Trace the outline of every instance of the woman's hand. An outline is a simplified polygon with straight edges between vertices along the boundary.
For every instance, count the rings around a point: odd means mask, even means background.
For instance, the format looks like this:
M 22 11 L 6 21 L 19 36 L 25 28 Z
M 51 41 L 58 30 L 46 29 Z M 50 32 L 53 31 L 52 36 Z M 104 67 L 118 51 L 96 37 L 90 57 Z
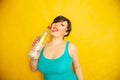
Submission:
M 39 42 L 40 38 L 40 35 L 39 37 L 38 35 L 32 44 L 32 48 L 33 47 Z
M 36 45 L 36 43 L 37 45 L 40 39 L 40 35 L 39 37 L 38 35 L 32 44 L 32 50 L 35 51 L 36 51 L 36 46 L 35 48 Z M 39 59 L 40 54 L 39 54 L 41 50 L 42 46 L 38 46 L 41 47 L 40 50 L 37 50 L 38 55 L 37 53 L 36 56 L 35 55 L 33 59 Z

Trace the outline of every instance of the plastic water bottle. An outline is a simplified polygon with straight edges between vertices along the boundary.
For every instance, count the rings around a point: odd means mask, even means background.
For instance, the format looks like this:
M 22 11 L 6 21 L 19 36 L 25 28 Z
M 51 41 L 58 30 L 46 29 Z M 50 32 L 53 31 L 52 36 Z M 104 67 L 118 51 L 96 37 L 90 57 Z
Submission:
M 42 49 L 44 45 L 43 42 L 45 42 L 45 39 L 47 36 L 50 37 L 50 28 L 52 27 L 48 26 L 48 28 L 44 31 L 43 32 L 40 36 L 39 42 L 36 44 L 35 45 L 32 49 L 29 54 L 29 57 L 33 59 L 36 59 L 36 57 L 39 53 L 40 55 L 41 49 Z

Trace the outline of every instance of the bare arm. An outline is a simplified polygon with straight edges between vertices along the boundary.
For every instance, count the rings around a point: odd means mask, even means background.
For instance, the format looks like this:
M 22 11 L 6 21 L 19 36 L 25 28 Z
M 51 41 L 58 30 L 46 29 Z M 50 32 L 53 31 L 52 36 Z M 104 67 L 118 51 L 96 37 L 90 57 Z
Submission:
M 82 68 L 81 68 L 78 56 L 78 51 L 75 45 L 74 44 L 70 44 L 70 48 L 69 46 L 70 49 L 69 50 L 71 55 L 73 59 L 73 67 L 78 78 L 78 80 L 83 80 Z
M 40 50 L 35 58 L 36 59 L 32 59 L 31 57 L 30 62 L 30 67 L 32 71 L 37 71 L 38 70 L 37 66 L 38 64 L 38 60 L 40 56 L 40 51 L 42 50 L 42 46 L 41 45 L 41 50 Z M 33 46 L 34 48 L 35 44 L 37 44 L 38 42 L 38 41 L 34 41 Z M 47 43 L 46 41 L 45 46 Z
M 38 59 L 30 59 L 30 67 L 32 71 L 37 71 L 37 69 Z
M 37 71 L 38 60 L 40 55 L 39 52 L 38 55 L 34 58 L 36 59 L 32 59 L 31 57 L 30 62 L 30 67 L 32 71 Z M 37 44 L 39 40 L 38 41 L 39 37 L 39 35 L 34 41 L 32 45 L 32 47 L 33 47 Z

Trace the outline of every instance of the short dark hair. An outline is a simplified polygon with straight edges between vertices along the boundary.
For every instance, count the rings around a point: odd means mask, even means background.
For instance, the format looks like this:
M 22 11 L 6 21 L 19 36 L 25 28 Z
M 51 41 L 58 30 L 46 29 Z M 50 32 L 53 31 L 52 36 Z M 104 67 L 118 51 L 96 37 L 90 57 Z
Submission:
M 72 29 L 70 20 L 63 16 L 57 16 L 53 21 L 51 25 L 54 23 L 67 21 L 67 28 L 66 32 L 68 32 L 66 36 L 65 34 L 64 37 L 69 36 L 70 33 Z

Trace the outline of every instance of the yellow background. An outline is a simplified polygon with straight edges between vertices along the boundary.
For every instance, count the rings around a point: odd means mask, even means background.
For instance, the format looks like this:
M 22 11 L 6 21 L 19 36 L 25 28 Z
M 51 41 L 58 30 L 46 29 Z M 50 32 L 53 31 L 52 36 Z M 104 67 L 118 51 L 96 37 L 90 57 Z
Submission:
M 65 16 L 71 20 L 72 24 L 72 31 L 70 35 L 66 40 L 68 40 L 74 43 L 78 47 L 80 63 L 83 71 L 84 79 L 85 80 L 120 80 L 120 1 L 118 0 L 0 0 L 0 80 L 42 80 L 42 75 L 38 71 L 36 72 L 31 72 L 29 65 L 29 59 L 28 54 L 31 48 L 31 45 L 36 36 L 49 25 L 50 25 L 52 21 L 56 16 L 61 15 Z

